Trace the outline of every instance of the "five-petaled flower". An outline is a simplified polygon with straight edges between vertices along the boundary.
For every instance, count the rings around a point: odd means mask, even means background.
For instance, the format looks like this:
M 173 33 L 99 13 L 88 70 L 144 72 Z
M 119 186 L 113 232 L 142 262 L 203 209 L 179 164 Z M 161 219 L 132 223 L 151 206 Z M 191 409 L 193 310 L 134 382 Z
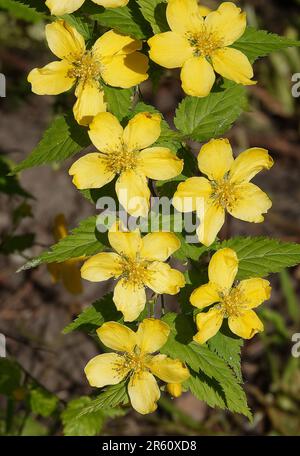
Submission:
M 115 87 L 128 88 L 136 85 L 147 79 L 148 58 L 138 51 L 142 46 L 142 42 L 111 30 L 105 33 L 98 39 L 90 50 L 86 48 L 84 39 L 78 31 L 63 20 L 58 20 L 46 26 L 46 37 L 50 49 L 61 60 L 52 62 L 44 67 L 33 69 L 28 76 L 28 80 L 32 85 L 32 91 L 39 95 L 56 95 L 67 91 L 76 84 L 75 94 L 77 99 L 73 109 L 75 118 L 79 124 L 88 125 L 94 116 L 100 112 L 106 111 L 106 103 L 104 99 L 104 93 L 101 86 L 100 77 L 106 83 Z
M 180 241 L 174 233 L 166 232 L 152 232 L 141 238 L 139 230 L 125 232 L 118 221 L 109 230 L 108 237 L 110 244 L 116 252 L 102 252 L 88 259 L 81 268 L 81 274 L 84 279 L 94 282 L 99 282 L 113 278 L 121 278 L 115 286 L 113 299 L 117 309 L 123 313 L 125 321 L 132 321 L 136 319 L 145 307 L 146 299 L 145 287 L 149 288 L 158 294 L 176 295 L 185 284 L 185 278 L 181 272 L 172 268 L 165 262 L 174 252 L 180 248 Z
M 272 205 L 271 200 L 262 190 L 250 181 L 257 173 L 264 169 L 270 169 L 273 164 L 273 160 L 265 149 L 259 148 L 252 148 L 243 152 L 234 160 L 230 144 L 227 139 L 213 139 L 202 147 L 198 156 L 198 166 L 200 171 L 208 176 L 208 179 L 203 177 L 192 177 L 179 184 L 173 199 L 173 204 L 178 211 L 185 212 L 196 211 L 200 219 L 200 225 L 197 230 L 199 241 L 208 247 L 213 243 L 224 222 L 226 209 L 233 216 L 241 220 L 256 223 L 263 222 L 264 218 L 262 214 L 266 213 Z
M 208 269 L 209 283 L 205 284 L 194 290 L 190 298 L 191 304 L 201 310 L 214 304 L 207 312 L 201 312 L 196 315 L 196 323 L 199 332 L 194 336 L 194 340 L 202 344 L 215 335 L 221 327 L 224 318 L 228 318 L 228 324 L 231 331 L 240 337 L 247 339 L 251 338 L 258 332 L 264 331 L 263 324 L 256 314 L 252 309 L 255 308 L 270 298 L 271 290 L 270 284 L 267 280 L 260 278 L 252 278 L 243 280 L 233 287 L 233 284 L 237 274 L 239 262 L 235 251 L 229 248 L 224 248 L 216 252 L 211 258 Z
M 181 74 L 182 87 L 186 94 L 199 97 L 205 97 L 210 93 L 215 81 L 215 71 L 225 78 L 244 85 L 251 85 L 256 83 L 251 79 L 253 76 L 253 69 L 247 57 L 240 51 L 230 46 L 243 35 L 246 28 L 246 14 L 239 8 L 231 2 L 223 2 L 217 10 L 207 14 L 206 19 L 202 15 L 196 0 L 169 0 L 166 12 L 168 21 L 171 31 L 158 34 L 147 40 L 150 47 L 150 57 L 153 61 L 166 68 L 173 68 L 182 67 Z
M 133 408 L 141 414 L 151 413 L 155 411 L 160 397 L 160 391 L 155 376 L 167 383 L 180 383 L 188 379 L 190 375 L 188 370 L 181 361 L 172 359 L 162 354 L 153 355 L 166 343 L 170 332 L 169 326 L 163 322 L 152 318 L 143 320 L 136 333 L 129 328 L 116 322 L 106 322 L 97 331 L 99 338 L 105 346 L 120 353 L 105 353 L 92 358 L 85 368 L 85 373 L 91 386 L 100 387 L 117 384 L 129 377 L 128 386 L 128 394 Z
M 52 15 L 61 16 L 65 14 L 69 14 L 74 12 L 80 8 L 84 4 L 85 0 L 46 0 L 46 4 L 50 11 Z M 91 0 L 96 4 L 102 6 L 106 8 L 114 8 L 121 7 L 127 5 L 129 0 Z
M 150 203 L 150 192 L 147 178 L 159 180 L 170 179 L 180 174 L 183 168 L 183 161 L 173 154 L 170 149 L 163 147 L 149 147 L 159 138 L 161 131 L 161 118 L 159 114 L 139 113 L 132 118 L 124 130 L 115 116 L 110 113 L 100 113 L 94 119 L 89 128 L 89 135 L 93 143 L 101 152 L 90 153 L 78 159 L 69 170 L 69 174 L 74 176 L 72 181 L 78 189 L 99 188 L 113 180 L 115 176 L 119 175 L 115 185 L 117 195 L 120 202 L 129 214 L 136 217 L 146 217 L 149 211 Z

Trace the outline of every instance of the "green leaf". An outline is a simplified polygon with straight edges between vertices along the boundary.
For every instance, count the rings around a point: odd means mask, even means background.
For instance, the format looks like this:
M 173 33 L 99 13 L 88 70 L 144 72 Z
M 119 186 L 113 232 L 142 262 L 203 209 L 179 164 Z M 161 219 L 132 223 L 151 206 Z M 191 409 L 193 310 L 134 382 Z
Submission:
M 223 89 L 218 88 L 205 98 L 192 97 L 188 96 L 181 102 L 176 112 L 176 116 L 174 120 L 176 128 L 187 138 L 193 139 L 197 141 L 205 141 L 222 135 L 230 129 L 233 123 L 240 115 L 247 105 L 246 92 L 243 86 L 231 83 L 226 83 L 227 88 Z
M 22 196 L 26 198 L 32 198 L 32 196 L 21 187 L 18 180 L 16 176 L 8 175 L 11 171 L 11 164 L 4 157 L 0 156 L 0 192 L 10 195 L 15 195 Z
M 73 258 L 77 258 L 83 256 L 89 256 L 98 253 L 103 250 L 103 245 L 98 238 L 98 234 L 96 230 L 96 217 L 92 216 L 80 223 L 79 227 L 72 230 L 70 234 L 51 247 L 50 250 L 46 251 L 37 257 L 27 262 L 19 271 L 29 269 L 37 266 L 43 263 L 63 262 L 64 261 Z
M 268 32 L 264 30 L 258 30 L 252 27 L 247 27 L 246 31 L 241 38 L 232 45 L 232 47 L 241 51 L 253 62 L 258 58 L 265 56 L 275 51 L 278 51 L 289 47 L 296 46 L 300 47 L 300 41 L 293 40 L 274 34 Z
M 191 374 L 190 378 L 184 382 L 184 386 L 189 389 L 196 398 L 207 403 L 211 407 L 218 407 L 222 409 L 226 409 L 226 402 L 224 397 L 224 393 L 221 387 L 215 380 L 208 377 L 202 372 L 197 373 L 191 370 L 190 372 Z
M 75 14 L 66 14 L 62 16 L 61 16 L 69 25 L 73 27 L 82 35 L 86 42 L 90 40 L 91 38 L 91 32 L 89 26 L 86 22 L 84 22 L 83 18 Z
M 192 259 L 196 261 L 197 261 L 202 254 L 209 250 L 207 247 L 201 244 L 191 244 L 187 243 L 184 237 L 181 233 L 176 233 L 177 237 L 181 240 L 181 245 L 180 249 L 176 251 L 172 256 L 182 261 L 187 261 L 188 259 Z
M 233 370 L 239 382 L 242 382 L 241 363 L 241 349 L 243 345 L 243 340 L 235 336 L 226 328 L 226 331 L 222 328 L 215 336 L 209 339 L 207 343 L 210 350 L 214 352 L 228 364 Z
M 70 401 L 67 405 L 66 409 L 62 412 L 61 416 L 63 425 L 63 431 L 65 436 L 94 436 L 98 434 L 102 428 L 105 421 L 105 414 L 101 410 L 78 418 L 78 415 L 80 411 L 91 404 L 92 400 L 88 396 L 83 396 L 76 399 Z
M 13 170 L 14 173 L 36 166 L 62 161 L 70 157 L 90 145 L 90 141 L 88 136 L 86 130 L 78 125 L 73 118 L 71 114 L 66 116 L 60 116 L 56 118 L 45 132 L 41 141 L 26 159 L 16 166 Z
M 41 21 L 45 16 L 37 11 L 36 9 L 31 7 L 24 4 L 26 2 L 20 2 L 13 0 L 0 0 L 0 8 L 7 11 L 14 17 L 21 20 L 31 23 L 35 23 Z
M 5 396 L 10 396 L 16 389 L 20 387 L 22 375 L 21 369 L 17 363 L 13 361 L 6 358 L 0 358 L 0 373 L 1 371 L 0 380 L 0 394 L 7 395 Z
M 41 2 L 40 0 L 18 0 L 18 3 L 20 3 L 34 9 L 39 12 L 49 14 L 49 10 L 45 4 L 45 2 Z
M 40 415 L 44 417 L 49 417 L 56 409 L 59 401 L 57 397 L 53 394 L 38 386 L 34 386 L 30 391 L 30 395 L 29 400 L 30 406 L 33 413 Z
M 48 434 L 48 430 L 46 426 L 42 424 L 29 415 L 26 420 L 22 429 L 21 435 L 24 436 L 45 436 Z
M 119 384 L 107 387 L 107 389 L 96 398 L 83 408 L 78 415 L 78 418 L 83 416 L 92 414 L 100 410 L 113 409 L 119 405 L 123 405 L 127 404 L 129 400 L 128 397 L 126 384 L 125 380 Z
M 236 251 L 239 261 L 239 268 L 237 277 L 239 280 L 254 277 L 264 277 L 271 273 L 279 272 L 288 267 L 294 266 L 300 263 L 300 244 L 292 243 L 287 243 L 264 237 L 249 237 L 245 238 L 241 237 L 237 237 L 221 243 L 220 248 L 227 247 L 231 248 Z
M 108 111 L 111 112 L 121 121 L 126 117 L 131 106 L 134 94 L 134 88 L 126 89 L 116 88 L 108 86 L 104 84 L 102 85 L 105 95 L 105 100 L 108 106 Z
M 137 2 L 145 19 L 149 22 L 152 28 L 154 34 L 164 32 L 170 29 L 166 18 L 166 12 L 167 2 L 160 0 L 137 0 Z
M 122 316 L 121 312 L 118 312 L 112 299 L 112 293 L 110 293 L 99 300 L 98 300 L 89 306 L 80 313 L 74 321 L 64 328 L 63 333 L 67 334 L 75 330 L 81 330 L 89 332 L 94 331 L 100 327 L 104 322 L 109 321 L 115 321 L 119 322 L 122 321 Z
M 135 1 L 131 0 L 127 6 L 116 8 L 107 8 L 105 9 L 98 6 L 93 10 L 97 13 L 90 15 L 91 19 L 95 20 L 105 27 L 115 29 L 115 30 L 138 39 L 144 39 L 151 35 L 151 30 L 148 24 L 143 17 Z
M 29 248 L 33 245 L 35 237 L 35 233 L 27 233 L 27 234 L 7 236 L 5 237 L 4 238 L 0 246 L 0 252 L 6 255 L 11 254 L 15 252 L 21 252 Z
M 213 387 L 215 381 L 219 384 L 216 390 L 216 395 L 221 387 L 224 394 L 224 398 L 227 408 L 233 412 L 241 413 L 250 418 L 251 414 L 247 405 L 247 401 L 246 396 L 243 390 L 231 368 L 219 357 L 205 345 L 200 345 L 191 340 L 196 331 L 192 321 L 187 316 L 172 314 L 168 314 L 162 319 L 170 325 L 171 333 L 167 342 L 160 351 L 165 354 L 174 358 L 178 358 L 183 362 L 187 363 L 196 374 L 201 373 L 197 380 L 201 380 L 203 374 L 211 380 L 210 386 Z

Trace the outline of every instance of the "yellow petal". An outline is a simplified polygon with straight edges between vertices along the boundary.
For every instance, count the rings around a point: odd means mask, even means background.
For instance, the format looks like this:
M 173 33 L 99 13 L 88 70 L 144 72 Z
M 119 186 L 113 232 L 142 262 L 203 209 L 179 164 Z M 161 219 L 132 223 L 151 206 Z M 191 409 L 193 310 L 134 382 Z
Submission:
M 182 385 L 179 383 L 168 383 L 166 388 L 168 393 L 173 397 L 176 398 L 181 396 L 182 394 Z
M 75 96 L 76 94 L 77 100 L 73 109 L 74 116 L 77 122 L 81 125 L 86 126 L 90 124 L 94 117 L 99 113 L 105 112 L 107 106 L 104 100 L 104 94 L 98 81 L 92 79 L 79 84 L 76 89 Z
M 216 11 L 214 11 L 207 15 L 205 22 L 206 25 L 212 33 L 218 36 L 222 37 L 222 46 L 229 46 L 237 40 L 244 34 L 247 24 L 246 13 L 243 13 L 234 3 L 230 2 L 223 2 Z
M 66 22 L 62 20 L 58 20 L 50 24 L 46 25 L 45 29 L 46 33 L 46 37 L 49 47 L 53 54 L 62 59 L 68 60 L 72 62 L 80 58 L 85 51 L 85 42 L 83 37 L 79 34 L 75 28 L 71 26 Z
M 113 224 L 110 229 L 108 233 L 108 237 L 110 244 L 115 251 L 121 255 L 134 259 L 135 259 L 142 246 L 142 241 L 141 236 L 139 230 L 131 231 L 125 231 L 121 228 L 119 221 L 118 223 Z
M 179 184 L 175 193 L 173 197 L 172 203 L 176 210 L 180 212 L 190 212 L 194 211 L 199 210 L 204 206 L 204 200 L 208 198 L 211 194 L 212 190 L 211 186 L 209 182 L 206 178 L 202 177 L 193 177 L 187 179 L 183 182 Z
M 207 340 L 213 337 L 219 330 L 222 325 L 223 319 L 223 315 L 221 311 L 217 309 L 213 308 L 208 311 L 209 312 L 203 313 L 199 313 L 196 317 L 196 321 L 198 332 L 193 338 L 193 339 L 200 344 L 204 344 Z
M 136 333 L 126 326 L 116 322 L 112 321 L 113 322 L 106 322 L 97 330 L 97 334 L 102 343 L 107 347 L 113 350 L 123 352 L 132 352 L 137 342 Z
M 150 196 L 151 194 L 148 185 L 146 177 L 138 173 L 133 170 L 129 170 L 122 173 L 116 182 L 116 191 L 119 201 L 121 204 L 129 214 L 135 217 L 147 217 L 149 211 L 150 205 Z
M 248 308 L 254 308 L 258 306 L 270 298 L 271 294 L 271 289 L 269 281 L 261 278 L 249 278 L 251 279 L 242 280 L 238 285 L 237 289 L 241 291 L 245 297 L 245 302 Z
M 78 266 L 78 261 L 74 260 L 70 260 L 63 263 L 62 264 L 62 281 L 64 286 L 70 293 L 75 295 L 80 294 L 83 292 L 82 282 L 81 279 L 80 270 Z
M 148 58 L 143 54 L 139 52 L 132 52 L 134 53 L 123 55 L 118 55 L 106 58 L 102 60 L 103 67 L 101 73 L 103 80 L 108 84 L 115 87 L 129 88 L 139 84 L 148 78 Z
M 231 208 L 228 208 L 228 212 L 233 216 L 241 220 L 256 223 L 260 223 L 264 221 L 264 217 L 262 214 L 266 213 L 272 207 L 272 202 L 266 194 L 260 188 L 255 185 L 251 183 L 243 183 L 245 184 L 240 184 L 236 187 L 236 191 L 237 197 L 234 203 Z
M 128 54 L 136 51 L 142 48 L 142 41 L 133 38 L 129 36 L 124 35 L 113 30 L 110 30 L 102 35 L 95 43 L 92 48 L 93 55 L 100 59 L 100 60 L 105 57 L 112 57 L 113 55 L 117 55 Z M 117 0 L 111 0 L 114 1 L 119 1 Z
M 193 51 L 186 38 L 176 33 L 169 31 L 170 32 L 160 33 L 155 35 L 148 40 L 148 43 L 150 47 L 149 55 L 152 60 L 163 67 L 168 68 L 173 68 L 182 67 L 185 61 L 189 59 L 193 55 Z
M 154 232 L 150 233 L 143 237 L 142 242 L 140 253 L 141 258 L 145 259 L 149 261 L 165 261 L 176 251 L 180 248 L 181 244 L 180 240 L 174 233 L 166 232 Z
M 190 375 L 189 371 L 186 367 L 180 360 L 168 358 L 166 355 L 160 354 L 151 358 L 150 362 L 147 365 L 151 371 L 154 375 L 162 380 L 167 383 L 181 383 L 188 379 Z
M 240 51 L 236 49 L 230 48 L 223 48 L 215 51 L 212 55 L 212 62 L 214 70 L 225 78 L 233 81 L 239 84 L 248 85 L 253 85 L 257 82 L 250 79 L 253 77 L 253 70 L 251 64 L 246 56 Z
M 81 277 L 92 282 L 98 282 L 107 280 L 113 277 L 118 277 L 122 271 L 120 265 L 120 258 L 118 254 L 111 252 L 102 252 L 98 254 L 93 256 L 86 261 L 81 268 Z
M 155 261 L 150 264 L 147 269 L 149 273 L 146 280 L 145 285 L 150 288 L 156 293 L 161 294 L 167 294 L 174 295 L 178 293 L 181 288 L 185 286 L 185 279 L 183 275 L 179 270 L 173 269 L 166 263 Z
M 102 112 L 97 115 L 90 124 L 88 133 L 91 140 L 94 145 L 101 151 L 107 154 L 113 153 L 118 150 L 122 147 L 121 142 L 123 133 L 123 129 L 118 120 L 114 115 L 108 112 Z
M 147 318 L 142 321 L 139 325 L 138 330 L 136 334 L 137 338 L 137 344 L 140 349 L 142 353 L 153 353 L 157 351 L 166 343 L 170 333 L 170 329 L 168 325 L 162 321 L 157 319 L 151 318 Z
M 239 183 L 244 182 L 248 182 L 259 172 L 264 169 L 269 170 L 273 166 L 274 162 L 271 156 L 269 155 L 267 150 L 262 148 L 251 148 L 241 153 L 234 161 L 231 167 L 229 177 L 231 182 Z
M 186 32 L 196 31 L 202 28 L 204 22 L 199 9 L 198 5 L 197 0 L 169 0 L 166 12 L 167 18 L 168 23 L 172 31 L 182 35 L 185 35 Z
M 209 264 L 208 270 L 209 280 L 216 286 L 218 290 L 223 291 L 230 290 L 232 286 L 236 276 L 238 269 L 238 259 L 237 255 L 235 251 L 229 248 L 224 248 L 217 251 L 212 257 Z
M 59 214 L 54 218 L 53 236 L 56 242 L 65 237 L 68 235 L 67 223 L 64 214 Z
M 124 317 L 124 321 L 131 322 L 138 318 L 140 314 L 144 309 L 146 301 L 146 295 L 144 287 L 142 286 L 139 287 L 132 283 L 122 278 L 115 286 L 113 300 L 118 310 L 122 312 Z
M 255 334 L 264 330 L 263 324 L 254 311 L 249 310 L 241 316 L 237 317 L 228 317 L 228 323 L 229 327 L 233 333 L 245 339 L 251 339 Z
M 127 374 L 129 370 L 124 367 L 121 369 L 119 367 L 124 365 L 124 358 L 121 356 L 114 353 L 106 353 L 97 356 L 91 359 L 87 364 L 84 370 L 89 383 L 91 386 L 100 388 L 107 385 L 114 385 L 120 383 L 124 379 Z
M 198 166 L 201 172 L 205 174 L 212 180 L 216 181 L 221 180 L 228 171 L 233 163 L 232 149 L 228 139 L 213 139 L 201 147 L 198 157 Z
M 192 305 L 200 309 L 202 309 L 215 303 L 220 301 L 220 296 L 219 296 L 217 288 L 211 283 L 207 283 L 195 289 L 192 293 L 190 297 L 190 301 Z
M 95 4 L 100 5 L 106 8 L 116 8 L 126 6 L 129 0 L 92 0 Z
M 182 87 L 185 93 L 194 97 L 206 97 L 210 92 L 216 80 L 215 73 L 211 64 L 207 61 L 205 57 L 192 57 L 186 61 L 183 66 L 180 74 L 180 78 L 182 83 Z
M 198 97 L 206 97 L 210 92 L 214 84 L 215 80 L 215 74 L 213 68 L 209 62 L 207 61 L 205 57 L 192 57 L 186 61 L 183 66 L 180 75 L 182 83 L 182 87 L 184 91 L 188 95 Z
M 152 113 L 144 112 L 136 115 L 129 121 L 124 131 L 123 138 L 124 142 L 129 150 L 133 151 L 137 151 L 146 148 L 154 143 L 159 137 L 161 133 L 161 116 L 157 113 Z
M 78 189 L 99 188 L 103 186 L 112 181 L 114 177 L 114 173 L 108 170 L 107 165 L 106 157 L 102 154 L 98 153 L 89 153 L 80 158 L 73 164 L 69 170 L 69 175 L 73 176 L 73 183 Z
M 75 84 L 75 79 L 68 76 L 68 72 L 72 69 L 72 65 L 66 61 L 62 60 L 63 61 L 52 62 L 48 64 L 42 68 L 36 68 L 31 71 L 28 76 L 28 81 L 32 86 L 32 90 L 35 94 L 42 95 L 56 95 L 67 91 Z
M 155 411 L 157 407 L 157 402 L 160 397 L 160 391 L 158 387 L 157 383 L 153 375 L 149 372 L 143 371 L 134 374 L 130 379 L 128 387 L 128 392 L 132 406 L 135 410 L 141 414 L 146 414 L 151 413 Z
M 206 246 L 210 246 L 215 240 L 217 235 L 222 227 L 225 221 L 225 212 L 222 206 L 215 204 L 210 200 L 205 202 L 204 206 L 200 211 L 196 211 L 200 219 L 200 224 L 197 230 L 198 240 Z
M 199 6 L 199 11 L 202 16 L 207 16 L 211 11 L 211 9 L 205 6 Z
M 182 172 L 184 163 L 183 160 L 179 159 L 170 149 L 161 147 L 152 147 L 145 149 L 138 154 L 138 167 L 144 175 L 151 179 L 158 180 L 164 180 L 171 179 L 177 176 Z
M 60 263 L 51 263 L 47 264 L 47 269 L 51 277 L 52 283 L 56 284 L 60 279 L 61 278 L 62 264 Z
M 65 14 L 69 14 L 72 13 L 80 8 L 83 4 L 85 0 L 48 0 L 45 2 L 47 7 L 49 8 L 52 15 L 61 16 Z

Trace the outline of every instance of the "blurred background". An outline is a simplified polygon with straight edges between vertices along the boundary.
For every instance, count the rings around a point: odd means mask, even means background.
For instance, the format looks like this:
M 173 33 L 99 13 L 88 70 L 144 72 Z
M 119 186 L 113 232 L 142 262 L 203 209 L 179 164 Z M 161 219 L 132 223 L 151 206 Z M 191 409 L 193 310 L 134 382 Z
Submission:
M 83 309 L 106 291 L 105 286 L 84 282 L 82 295 L 73 296 L 59 283 L 54 285 L 46 266 L 16 274 L 16 270 L 28 259 L 38 254 L 54 241 L 52 232 L 54 218 L 59 213 L 64 213 L 70 228 L 77 226 L 80 220 L 95 213 L 95 207 L 75 189 L 67 172 L 73 159 L 68 160 L 62 165 L 34 168 L 23 172 L 18 178 L 4 178 L 12 165 L 24 159 L 36 145 L 56 112 L 64 105 L 72 106 L 73 96 L 40 97 L 31 93 L 26 78 L 29 71 L 50 61 L 52 57 L 44 41 L 44 24 L 33 15 L 20 18 L 16 11 L 5 11 L 0 2 L 0 72 L 6 76 L 6 98 L 0 98 L 0 291 L 0 330 L 7 338 L 7 354 L 16 359 L 28 379 L 47 391 L 56 394 L 62 403 L 91 392 L 83 373 L 86 362 L 98 352 L 96 346 L 91 338 L 81 333 L 62 334 L 62 329 Z M 218 410 L 213 410 L 187 393 L 176 399 L 163 402 L 156 413 L 143 417 L 132 411 L 113 420 L 103 420 L 101 434 L 110 435 L 300 435 L 300 359 L 291 355 L 292 335 L 300 331 L 300 309 L 299 304 L 300 268 L 294 268 L 272 278 L 273 291 L 271 301 L 260 311 L 267 331 L 244 345 L 242 362 L 245 387 L 254 418 L 252 425 L 242 417 Z M 261 60 L 255 64 L 255 78 L 260 84 L 249 88 L 250 104 L 249 111 L 242 116 L 227 135 L 237 152 L 253 146 L 268 148 L 275 161 L 275 166 L 267 173 L 263 173 L 255 180 L 273 199 L 273 207 L 263 224 L 250 224 L 229 219 L 221 235 L 225 238 L 236 235 L 266 235 L 286 241 L 300 242 L 300 148 L 299 144 L 300 124 L 300 98 L 292 97 L 293 75 L 300 72 L 300 50 L 290 49 Z M 60 435 L 62 431 L 57 414 L 39 412 L 38 408 L 29 410 L 23 389 L 17 386 L 7 408 L 7 400 L 0 396 L 0 433 L 31 435 Z M 237 3 L 247 11 L 249 24 L 264 29 L 299 40 L 300 20 L 300 0 L 278 1 L 245 0 Z M 183 97 L 177 73 L 166 73 L 154 94 L 150 81 L 140 87 L 144 100 L 155 105 L 171 124 L 175 108 Z M 203 0 L 202 5 L 216 7 L 219 2 Z M 196 153 L 200 145 L 193 144 Z

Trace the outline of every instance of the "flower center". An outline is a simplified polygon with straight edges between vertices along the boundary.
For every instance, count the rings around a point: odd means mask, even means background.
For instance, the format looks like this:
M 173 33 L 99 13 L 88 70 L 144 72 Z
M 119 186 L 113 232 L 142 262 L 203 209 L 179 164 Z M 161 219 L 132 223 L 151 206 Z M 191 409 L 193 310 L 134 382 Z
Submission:
M 108 170 L 116 174 L 119 174 L 128 170 L 136 169 L 137 163 L 137 157 L 135 153 L 131 151 L 129 151 L 123 146 L 121 149 L 107 155 L 106 158 L 106 165 Z
M 192 32 L 188 33 L 187 37 L 190 44 L 193 48 L 194 52 L 194 56 L 199 57 L 199 56 L 208 57 L 212 55 L 215 50 L 223 46 L 223 39 L 214 32 L 210 30 L 206 25 L 203 25 L 199 32 Z
M 125 353 L 124 356 L 124 368 L 131 370 L 136 374 L 145 370 L 146 370 L 145 363 L 145 357 L 144 355 L 140 355 L 138 348 L 136 346 L 135 351 L 136 352 L 130 353 Z
M 69 77 L 78 79 L 84 82 L 88 80 L 95 79 L 97 80 L 100 76 L 101 72 L 101 63 L 96 60 L 91 51 L 87 51 L 78 59 L 73 62 L 73 68 L 69 71 L 68 75 Z
M 246 297 L 238 288 L 234 288 L 227 294 L 220 293 L 220 308 L 222 309 L 225 318 L 232 317 L 237 317 L 243 314 L 247 307 L 246 304 Z
M 121 261 L 122 274 L 125 281 L 138 288 L 144 285 L 147 279 L 149 272 L 147 269 L 147 262 L 136 259 L 132 259 L 123 257 Z
M 228 180 L 224 179 L 217 182 L 212 182 L 213 191 L 211 196 L 215 201 L 219 205 L 226 209 L 231 210 L 234 206 L 237 200 L 237 194 L 236 190 L 235 185 Z

